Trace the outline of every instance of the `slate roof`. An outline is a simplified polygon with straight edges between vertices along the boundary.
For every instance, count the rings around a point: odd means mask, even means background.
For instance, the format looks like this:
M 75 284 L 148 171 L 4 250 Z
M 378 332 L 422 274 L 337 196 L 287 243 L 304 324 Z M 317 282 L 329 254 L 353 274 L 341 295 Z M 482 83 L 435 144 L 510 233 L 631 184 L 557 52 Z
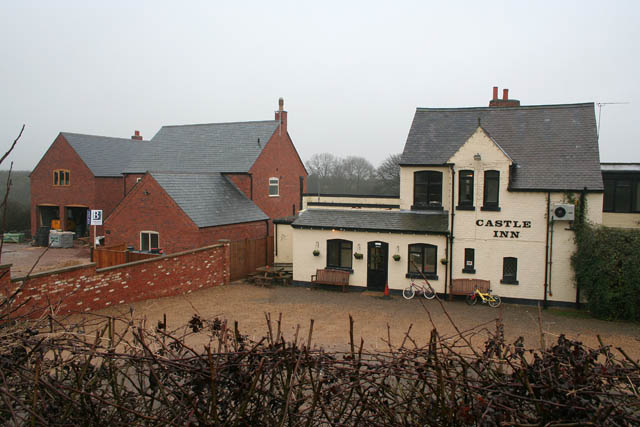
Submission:
M 104 177 L 120 177 L 124 166 L 133 158 L 142 157 L 143 152 L 150 146 L 149 141 L 134 140 L 129 138 L 118 138 L 62 132 L 63 137 L 64 137 L 89 168 L 95 176 Z
M 308 209 L 299 213 L 298 218 L 293 222 L 292 227 L 297 228 L 329 229 L 402 233 L 429 234 L 446 234 L 448 230 L 448 215 L 446 211 L 442 212 L 379 211 L 355 211 Z
M 146 151 L 144 156 L 132 158 L 124 171 L 130 173 L 142 173 L 147 171 L 203 173 L 222 172 L 248 172 L 279 125 L 279 121 L 270 120 L 264 121 L 188 125 L 174 126 L 163 126 L 152 139 L 153 144 L 150 150 Z
M 209 174 L 195 174 L 151 173 L 152 176 L 167 193 L 192 220 L 199 228 L 263 220 L 269 219 L 267 215 L 250 200 L 230 181 L 219 173 Z
M 482 127 L 518 166 L 512 175 L 511 188 L 517 190 L 580 190 L 586 187 L 590 190 L 603 190 L 594 107 L 593 103 L 577 104 L 506 107 L 450 108 L 417 108 L 400 163 L 402 165 L 444 165 L 477 129 L 479 120 Z

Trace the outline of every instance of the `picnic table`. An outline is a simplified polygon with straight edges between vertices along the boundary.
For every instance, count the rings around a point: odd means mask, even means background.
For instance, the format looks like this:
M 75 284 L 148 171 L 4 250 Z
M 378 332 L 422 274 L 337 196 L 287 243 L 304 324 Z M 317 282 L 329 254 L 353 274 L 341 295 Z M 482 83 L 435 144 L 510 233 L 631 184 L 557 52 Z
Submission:
M 284 285 L 290 283 L 292 277 L 291 273 L 285 271 L 283 267 L 264 266 L 256 268 L 256 273 L 249 277 L 258 285 L 263 286 L 269 286 L 275 283 L 280 283 Z

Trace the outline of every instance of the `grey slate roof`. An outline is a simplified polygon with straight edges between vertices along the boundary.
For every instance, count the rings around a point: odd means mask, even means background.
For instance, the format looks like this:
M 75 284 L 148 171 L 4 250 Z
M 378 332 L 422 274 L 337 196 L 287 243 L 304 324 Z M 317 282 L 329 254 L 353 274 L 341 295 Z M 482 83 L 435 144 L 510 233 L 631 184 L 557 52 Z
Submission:
M 267 215 L 250 200 L 230 181 L 219 173 L 209 174 L 184 174 L 162 173 L 151 173 L 152 176 L 168 194 L 193 221 L 199 227 L 207 227 L 269 219 Z
M 478 118 L 482 127 L 518 165 L 512 177 L 511 188 L 517 190 L 580 190 L 586 187 L 590 190 L 602 190 L 597 131 L 593 103 L 578 104 L 510 107 L 446 108 L 417 108 L 400 163 L 402 165 L 440 165 L 446 163 L 478 127 Z
M 446 234 L 448 230 L 448 212 L 421 212 L 399 211 L 355 211 L 308 209 L 299 213 L 298 218 L 293 222 L 292 227 L 297 228 L 308 228 L 367 231 L 426 234 Z
M 62 132 L 63 136 L 69 143 L 95 176 L 104 177 L 120 177 L 125 165 L 133 158 L 142 157 L 144 152 L 150 145 L 150 141 L 141 141 L 128 138 L 118 138 Z
M 266 121 L 186 125 L 176 126 L 163 126 L 152 139 L 152 148 L 146 152 L 144 156 L 132 158 L 124 171 L 131 173 L 142 173 L 146 171 L 206 173 L 217 172 L 248 172 L 279 125 L 279 121 L 272 120 Z

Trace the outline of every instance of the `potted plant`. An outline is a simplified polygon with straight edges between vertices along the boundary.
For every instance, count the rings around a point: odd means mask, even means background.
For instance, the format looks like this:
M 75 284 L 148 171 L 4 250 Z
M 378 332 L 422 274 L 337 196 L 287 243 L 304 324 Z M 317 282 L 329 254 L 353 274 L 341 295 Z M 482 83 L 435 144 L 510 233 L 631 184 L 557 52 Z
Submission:
M 440 260 L 441 264 L 446 265 L 447 265 L 448 261 L 446 258 L 443 258 Z
M 318 249 L 314 249 L 313 251 L 313 255 L 315 256 L 319 256 L 320 255 L 320 251 Z
M 392 256 L 395 261 L 400 261 L 401 257 L 399 254 L 395 254 Z
M 363 259 L 363 254 L 361 253 L 356 252 L 355 254 L 354 252 L 354 258 L 357 259 Z

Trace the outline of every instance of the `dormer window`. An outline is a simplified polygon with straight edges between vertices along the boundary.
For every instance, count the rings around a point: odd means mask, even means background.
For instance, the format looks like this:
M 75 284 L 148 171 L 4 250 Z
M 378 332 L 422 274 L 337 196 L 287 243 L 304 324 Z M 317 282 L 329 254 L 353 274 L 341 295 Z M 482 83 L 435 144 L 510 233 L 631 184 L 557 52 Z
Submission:
M 68 170 L 61 169 L 59 170 L 54 170 L 53 173 L 53 185 L 56 186 L 69 186 L 70 184 L 70 171 Z
M 414 200 L 412 209 L 442 209 L 442 186 L 443 176 L 442 172 L 434 171 L 420 171 L 414 173 Z

